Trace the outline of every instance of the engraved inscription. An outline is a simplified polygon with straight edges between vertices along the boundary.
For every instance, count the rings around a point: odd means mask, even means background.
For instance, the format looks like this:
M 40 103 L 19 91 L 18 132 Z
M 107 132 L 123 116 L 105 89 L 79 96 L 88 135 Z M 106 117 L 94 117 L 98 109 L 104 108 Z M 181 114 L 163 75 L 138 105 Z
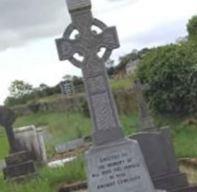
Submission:
M 89 181 L 90 189 L 95 192 L 117 192 L 122 191 L 120 192 L 136 191 L 137 189 L 140 191 L 151 191 L 153 186 L 150 184 L 148 184 L 150 181 L 147 176 L 148 176 L 145 171 L 144 163 L 141 157 L 137 148 L 130 147 L 129 144 L 124 146 L 114 146 L 107 149 L 102 149 L 102 151 L 98 151 L 89 157 L 88 161 L 89 165 Z
M 108 178 L 105 183 L 100 183 L 97 187 L 97 189 L 102 189 L 110 187 L 116 185 L 122 185 L 127 184 L 131 182 L 136 181 L 141 179 L 141 176 L 137 174 L 137 173 L 133 175 L 128 177 L 129 176 L 125 173 L 132 170 L 134 172 L 136 171 L 134 170 L 140 167 L 140 163 L 135 161 L 127 152 L 123 152 L 119 151 L 121 152 L 117 152 L 108 156 L 103 157 L 99 158 L 98 173 L 92 175 L 96 175 L 98 177 L 103 177 L 103 176 Z
M 96 124 L 97 128 L 101 130 L 105 130 L 110 129 L 116 126 L 115 120 L 113 114 L 110 102 L 107 92 L 104 93 L 91 96 L 92 101 L 93 105 L 94 112 L 96 117 Z

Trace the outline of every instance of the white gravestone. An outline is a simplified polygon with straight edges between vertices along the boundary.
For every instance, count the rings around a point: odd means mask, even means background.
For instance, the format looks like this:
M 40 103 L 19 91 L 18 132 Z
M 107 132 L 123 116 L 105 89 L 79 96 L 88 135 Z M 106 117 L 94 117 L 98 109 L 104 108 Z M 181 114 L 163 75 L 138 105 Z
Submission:
M 71 81 L 63 81 L 60 83 L 60 87 L 62 95 L 70 96 L 74 94 L 75 93 L 74 86 L 73 82 Z
M 125 139 L 122 131 L 118 116 L 116 107 L 108 81 L 105 63 L 109 58 L 113 49 L 119 48 L 119 41 L 115 27 L 108 27 L 102 22 L 92 17 L 90 0 L 67 0 L 67 5 L 73 22 L 67 28 L 62 38 L 56 40 L 57 47 L 60 60 L 68 60 L 76 66 L 82 69 L 87 98 L 93 126 L 93 140 L 94 146 L 90 149 L 86 155 L 87 163 L 88 185 L 90 192 L 155 192 L 152 182 L 146 167 L 142 153 L 137 142 L 133 140 Z M 78 33 L 73 40 L 71 37 L 74 31 Z
M 77 139 L 70 141 L 69 142 L 58 145 L 55 147 L 55 151 L 58 153 L 62 153 L 72 150 L 74 150 L 83 146 L 84 146 L 85 143 L 83 138 L 79 138 L 81 139 Z
M 19 141 L 20 145 L 30 152 L 31 152 L 35 160 L 42 162 L 46 162 L 47 160 L 46 148 L 45 145 L 42 132 L 42 129 L 35 129 L 37 128 L 33 125 L 31 125 L 29 126 L 17 128 L 14 129 L 15 135 L 17 140 Z

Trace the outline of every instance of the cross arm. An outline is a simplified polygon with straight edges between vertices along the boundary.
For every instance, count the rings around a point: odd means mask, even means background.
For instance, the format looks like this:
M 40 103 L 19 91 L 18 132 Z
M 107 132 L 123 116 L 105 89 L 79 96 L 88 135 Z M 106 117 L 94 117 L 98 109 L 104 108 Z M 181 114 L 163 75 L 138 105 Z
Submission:
M 112 50 L 118 48 L 119 48 L 120 45 L 118 37 L 116 28 L 114 27 L 109 27 L 105 29 L 104 28 L 103 34 L 102 32 L 100 39 L 101 37 L 102 42 L 101 40 L 101 46 L 106 47 L 104 48 Z
M 82 64 L 81 62 L 74 58 L 74 54 L 77 53 L 80 55 L 84 55 L 81 53 L 83 53 L 83 49 L 80 45 L 80 40 L 75 41 L 66 39 L 67 38 L 62 38 L 60 39 L 56 39 L 56 44 L 59 57 L 59 58 L 61 61 L 65 60 L 69 60 L 71 63 L 77 67 L 81 68 L 81 64 Z

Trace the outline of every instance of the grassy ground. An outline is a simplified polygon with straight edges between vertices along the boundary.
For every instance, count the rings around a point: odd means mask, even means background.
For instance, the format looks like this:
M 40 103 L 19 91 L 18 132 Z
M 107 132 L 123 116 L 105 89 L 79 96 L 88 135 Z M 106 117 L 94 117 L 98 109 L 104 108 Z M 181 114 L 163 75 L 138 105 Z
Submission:
M 43 114 L 40 113 L 18 118 L 14 126 L 19 127 L 33 124 L 37 126 L 48 126 L 48 130 L 50 134 L 52 137 L 49 142 L 46 143 L 50 154 L 53 152 L 53 149 L 55 145 L 74 139 L 79 138 L 83 136 L 87 136 L 91 134 L 91 127 L 92 127 L 90 119 L 86 117 L 82 114 L 60 113 L 47 113 Z M 137 122 L 137 115 L 129 116 L 121 116 L 121 121 L 123 125 L 124 131 L 126 135 L 131 134 L 135 129 Z
M 172 137 L 174 144 L 175 150 L 177 157 L 197 157 L 197 152 L 196 148 L 197 144 L 197 119 L 193 117 L 191 118 L 172 118 L 168 117 L 166 118 L 162 117 L 164 118 L 158 118 L 158 121 L 160 125 L 169 125 L 171 130 L 172 136 Z
M 39 114 L 35 114 L 18 118 L 14 126 L 17 127 L 33 124 L 37 126 L 47 125 L 49 133 L 52 137 L 47 144 L 47 148 L 50 153 L 53 153 L 53 149 L 55 145 L 77 138 L 84 136 L 90 135 L 92 126 L 89 118 L 85 117 L 83 114 L 59 113 L 46 113 L 42 114 L 38 113 Z M 163 118 L 158 120 L 158 124 L 166 125 L 170 125 L 171 130 L 174 144 L 177 157 L 197 157 L 197 152 L 196 148 L 197 144 L 197 123 L 191 123 L 185 120 L 177 119 Z M 133 133 L 137 126 L 138 122 L 138 118 L 136 114 L 132 114 L 127 116 L 121 116 L 121 121 L 125 135 L 129 135 Z M 4 130 L 0 128 L 0 159 L 6 156 L 8 149 L 7 139 L 6 139 Z
M 8 149 L 8 144 L 5 132 L 6 131 L 2 128 L 0 128 L 0 160 L 4 159 L 4 158 L 8 153 L 9 147 Z
M 127 89 L 132 87 L 133 77 L 131 76 L 125 76 L 124 78 L 120 79 L 116 79 L 110 80 L 110 83 L 113 90 L 123 89 Z
M 10 183 L 3 180 L 3 176 L 4 175 L 0 174 L 0 191 L 3 192 L 52 192 L 57 191 L 58 188 L 61 183 L 65 183 L 65 180 L 68 184 L 70 183 L 78 181 L 82 181 L 86 179 L 84 165 L 83 161 L 84 162 L 82 158 L 80 158 L 60 168 L 55 168 L 51 169 L 47 168 L 46 167 L 41 169 L 37 178 L 29 180 L 19 184 L 11 182 Z
M 48 125 L 48 130 L 53 137 L 47 142 L 47 148 L 51 156 L 54 145 L 76 138 L 83 136 L 89 135 L 91 131 L 91 124 L 90 119 L 86 117 L 82 114 L 54 113 L 40 113 L 32 115 L 18 118 L 15 124 L 15 127 L 25 126 L 30 124 L 34 124 L 38 126 Z M 52 192 L 57 191 L 58 186 L 62 183 L 66 182 L 69 183 L 85 179 L 85 172 L 83 160 L 83 157 L 73 162 L 68 164 L 61 168 L 50 169 L 45 167 L 45 168 L 40 169 L 38 178 L 19 184 L 8 183 L 4 181 L 0 173 L 0 191 L 3 192 Z M 160 119 L 158 117 L 158 124 L 163 125 L 170 124 L 171 129 L 176 153 L 177 157 L 197 157 L 197 153 L 196 149 L 197 143 L 197 127 L 195 123 L 194 124 L 184 120 L 164 118 Z M 137 114 L 134 114 L 126 116 L 121 116 L 121 121 L 125 135 L 129 135 L 135 132 L 136 128 L 138 124 L 138 118 Z M 0 128 L 1 132 L 0 143 L 1 141 L 0 150 L 0 159 L 5 157 L 8 151 L 7 141 L 5 137 L 5 132 Z M 190 180 L 193 182 L 196 177 L 196 171 L 193 171 L 190 175 Z M 189 170 L 184 170 L 185 171 L 191 171 Z

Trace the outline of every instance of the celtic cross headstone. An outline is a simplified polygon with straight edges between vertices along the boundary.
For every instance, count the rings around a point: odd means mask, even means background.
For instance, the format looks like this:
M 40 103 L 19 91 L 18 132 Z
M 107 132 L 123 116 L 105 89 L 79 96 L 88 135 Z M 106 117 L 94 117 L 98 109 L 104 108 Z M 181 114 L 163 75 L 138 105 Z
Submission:
M 119 41 L 115 27 L 108 27 L 102 22 L 93 17 L 91 11 L 91 4 L 90 0 L 67 0 L 67 5 L 72 19 L 72 23 L 67 28 L 64 33 L 63 38 L 56 40 L 57 47 L 60 60 L 68 60 L 74 65 L 82 69 L 86 93 L 93 125 L 93 140 L 94 146 L 86 153 L 89 192 L 132 192 L 136 191 L 141 192 L 151 192 L 155 191 L 149 175 L 145 165 L 143 156 L 140 150 L 138 143 L 135 141 L 124 138 L 113 97 L 109 86 L 105 67 L 105 63 L 109 58 L 113 49 L 119 48 Z
M 64 34 L 62 39 L 59 39 L 56 41 L 60 60 L 68 60 L 77 67 L 81 68 L 84 76 L 84 81 L 90 109 L 94 126 L 94 132 L 93 136 L 95 144 L 103 144 L 110 141 L 114 141 L 123 137 L 120 127 L 117 112 L 112 96 L 107 80 L 107 76 L 105 68 L 105 63 L 111 54 L 112 50 L 119 47 L 119 43 L 115 27 L 107 27 L 105 24 L 98 20 L 93 18 L 90 10 L 91 6 L 90 1 L 86 0 L 82 1 L 71 0 L 73 1 L 68 1 L 68 6 L 73 22 L 69 25 Z M 103 47 L 104 52 L 101 58 L 98 54 Z M 71 39 L 73 32 L 77 32 L 75 39 Z M 76 57 L 76 55 L 81 56 L 82 60 Z M 99 32 L 95 30 L 98 28 Z

